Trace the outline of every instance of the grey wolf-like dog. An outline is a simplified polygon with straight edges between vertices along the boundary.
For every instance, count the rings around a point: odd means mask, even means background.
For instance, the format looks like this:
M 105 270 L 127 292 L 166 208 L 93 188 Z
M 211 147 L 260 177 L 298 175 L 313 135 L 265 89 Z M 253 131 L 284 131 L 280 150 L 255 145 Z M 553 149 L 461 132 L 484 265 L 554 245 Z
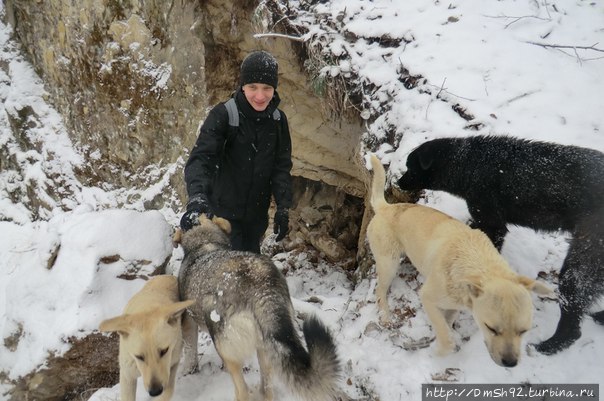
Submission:
M 271 383 L 273 369 L 282 376 L 290 389 L 304 399 L 310 401 L 333 400 L 338 392 L 340 366 L 332 336 L 324 325 L 315 317 L 305 319 L 303 328 L 306 350 L 294 326 L 294 314 L 286 279 L 268 257 L 252 253 L 231 250 L 228 234 L 230 229 L 228 221 L 215 217 L 211 220 L 202 214 L 197 225 L 183 233 L 180 241 L 185 254 L 179 273 L 179 284 L 182 298 L 197 300 L 190 308 L 185 318 L 185 364 L 188 370 L 194 370 L 197 364 L 197 327 L 208 330 L 214 345 L 233 381 L 237 401 L 248 401 L 250 393 L 242 373 L 243 362 L 255 353 L 258 359 L 261 377 L 260 391 L 265 401 L 273 400 L 273 392 Z

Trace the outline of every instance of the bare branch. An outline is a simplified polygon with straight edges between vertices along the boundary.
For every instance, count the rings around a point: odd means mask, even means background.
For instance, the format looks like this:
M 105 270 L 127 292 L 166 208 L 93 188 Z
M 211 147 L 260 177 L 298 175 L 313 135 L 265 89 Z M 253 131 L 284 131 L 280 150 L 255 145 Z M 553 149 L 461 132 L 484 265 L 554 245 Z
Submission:
M 442 90 L 446 90 L 444 86 L 446 82 L 447 78 L 446 77 L 444 78 L 439 91 L 436 96 L 437 100 L 438 99 L 440 98 L 440 94 L 444 91 Z
M 472 102 L 476 100 L 476 99 L 464 97 L 456 94 L 447 90 L 447 89 L 444 85 L 446 78 L 443 81 L 442 85 L 439 87 L 435 85 L 431 84 L 426 84 L 426 85 L 434 88 L 438 88 L 439 90 L 438 94 L 435 97 L 440 98 L 442 93 L 461 99 Z
M 547 0 L 544 0 L 545 9 L 550 19 L 551 19 L 551 14 L 549 8 L 549 4 L 548 6 Z
M 563 45 L 542 43 L 536 42 L 528 41 L 524 43 L 526 43 L 546 48 L 567 49 L 573 49 L 575 52 L 577 49 L 586 50 L 591 50 L 599 52 L 604 52 L 604 49 L 601 49 L 594 47 L 598 45 L 598 43 L 596 43 L 590 46 Z
M 282 16 L 279 20 L 274 23 L 272 28 L 274 29 L 279 23 L 288 19 L 288 17 L 284 15 L 285 16 Z
M 513 21 L 512 21 L 507 24 L 506 24 L 504 29 L 506 29 L 513 24 L 523 19 L 530 18 L 536 19 L 544 21 L 549 21 L 552 19 L 529 15 L 525 16 L 507 16 L 503 15 L 499 16 L 493 16 L 485 15 L 485 17 L 490 18 L 494 18 L 499 19 L 497 18 L 508 19 L 513 19 Z
M 303 37 L 295 36 L 276 33 L 264 33 L 260 34 L 254 34 L 253 37 L 257 39 L 269 37 L 274 37 L 283 38 L 295 41 L 302 42 L 306 41 L 307 40 Z
M 498 107 L 499 108 L 506 106 L 518 100 L 534 94 L 540 92 L 540 90 L 532 90 L 534 91 L 529 91 L 522 94 L 514 97 L 500 104 Z
M 578 53 L 577 48 L 574 48 L 574 52 L 576 57 L 579 64 L 580 65 L 582 66 L 582 60 L 579 54 Z

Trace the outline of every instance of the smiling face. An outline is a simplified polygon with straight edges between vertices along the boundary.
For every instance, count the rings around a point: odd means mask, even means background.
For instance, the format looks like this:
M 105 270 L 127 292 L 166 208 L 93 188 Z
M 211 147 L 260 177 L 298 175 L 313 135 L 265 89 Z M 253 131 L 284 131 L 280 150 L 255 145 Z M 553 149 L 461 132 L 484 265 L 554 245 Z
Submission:
M 269 103 L 274 95 L 275 89 L 271 86 L 266 84 L 258 83 L 251 83 L 243 86 L 243 91 L 248 103 L 252 106 L 254 110 L 259 111 L 263 111 L 267 108 Z

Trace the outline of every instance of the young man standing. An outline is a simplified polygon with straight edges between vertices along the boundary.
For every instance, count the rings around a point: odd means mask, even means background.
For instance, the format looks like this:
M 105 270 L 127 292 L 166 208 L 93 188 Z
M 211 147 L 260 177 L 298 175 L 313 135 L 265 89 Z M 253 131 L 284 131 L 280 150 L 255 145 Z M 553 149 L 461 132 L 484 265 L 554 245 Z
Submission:
M 246 56 L 241 66 L 239 87 L 229 101 L 218 104 L 211 110 L 200 129 L 198 138 L 185 167 L 185 181 L 189 198 L 186 210 L 180 221 L 181 228 L 186 231 L 196 224 L 198 216 L 202 213 L 218 215 L 230 221 L 232 227 L 231 242 L 233 249 L 260 253 L 260 243 L 268 225 L 268 211 L 272 195 L 278 208 L 274 217 L 274 232 L 279 242 L 287 234 L 289 220 L 288 211 L 292 203 L 291 160 L 291 140 L 286 116 L 278 107 L 280 100 L 276 90 L 278 82 L 278 62 L 269 52 L 257 51 Z

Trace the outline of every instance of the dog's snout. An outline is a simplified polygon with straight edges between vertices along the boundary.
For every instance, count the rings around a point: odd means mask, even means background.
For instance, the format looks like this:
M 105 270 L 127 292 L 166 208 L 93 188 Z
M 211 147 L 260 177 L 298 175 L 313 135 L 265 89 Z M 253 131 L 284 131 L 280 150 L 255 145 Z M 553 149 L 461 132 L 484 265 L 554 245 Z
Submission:
M 516 358 L 508 357 L 504 357 L 501 361 L 503 366 L 506 367 L 514 367 L 517 365 L 518 361 Z
M 153 383 L 152 384 L 149 388 L 148 392 L 151 397 L 155 397 L 161 395 L 163 391 L 163 387 L 161 384 L 157 384 Z

